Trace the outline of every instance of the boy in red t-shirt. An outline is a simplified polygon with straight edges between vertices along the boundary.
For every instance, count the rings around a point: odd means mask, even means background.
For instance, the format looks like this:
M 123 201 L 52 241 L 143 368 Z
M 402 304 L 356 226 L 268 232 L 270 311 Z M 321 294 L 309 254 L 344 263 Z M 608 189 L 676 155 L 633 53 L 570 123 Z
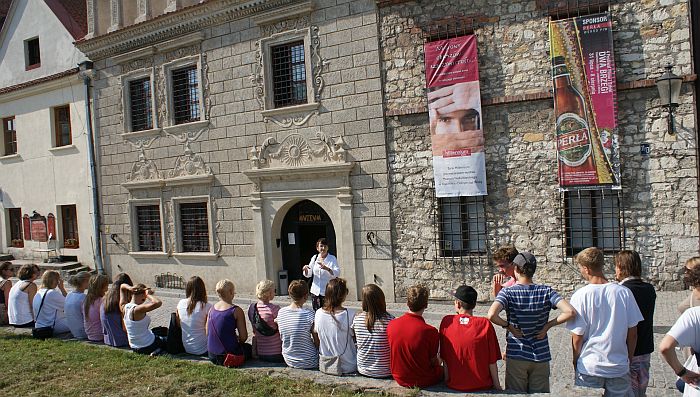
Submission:
M 454 304 L 457 314 L 445 316 L 440 324 L 440 355 L 446 368 L 447 376 L 446 382 L 448 387 L 455 390 L 466 392 L 494 389 L 501 390 L 496 362 L 501 359 L 500 349 L 495 331 L 490 321 L 486 318 L 473 316 L 473 310 L 476 304 L 477 292 L 473 287 L 462 285 L 452 294 L 455 298 Z
M 436 384 L 441 380 L 443 371 L 438 358 L 439 336 L 437 329 L 425 323 L 422 315 L 428 304 L 428 290 L 422 286 L 414 286 L 407 289 L 407 303 L 409 310 L 402 316 L 389 322 L 387 329 L 387 335 L 390 348 L 390 361 L 391 373 L 398 384 L 405 387 L 426 387 Z

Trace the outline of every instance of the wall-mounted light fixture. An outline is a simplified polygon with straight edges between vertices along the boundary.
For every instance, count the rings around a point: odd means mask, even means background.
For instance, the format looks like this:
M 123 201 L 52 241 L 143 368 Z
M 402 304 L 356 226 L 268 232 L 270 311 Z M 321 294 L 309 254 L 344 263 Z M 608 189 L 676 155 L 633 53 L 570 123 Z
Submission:
M 370 231 L 371 232 L 367 232 L 366 237 L 367 240 L 373 247 L 377 245 L 377 238 L 375 233 Z
M 679 98 L 683 79 L 672 72 L 673 65 L 665 65 L 666 72 L 656 80 L 656 85 L 659 91 L 661 106 L 667 108 L 668 112 L 668 134 L 675 134 L 674 110 L 679 106 Z

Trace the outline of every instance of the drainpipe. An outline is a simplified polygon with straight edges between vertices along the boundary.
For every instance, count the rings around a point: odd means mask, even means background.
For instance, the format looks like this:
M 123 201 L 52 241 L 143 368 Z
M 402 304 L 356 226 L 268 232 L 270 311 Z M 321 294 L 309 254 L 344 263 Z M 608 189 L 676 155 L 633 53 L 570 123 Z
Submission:
M 92 194 L 93 214 L 93 221 L 94 247 L 96 269 L 98 274 L 104 274 L 100 227 L 100 208 L 99 204 L 94 145 L 92 122 L 91 99 L 90 95 L 91 91 L 91 81 L 94 74 L 93 65 L 93 61 L 83 61 L 78 65 L 80 70 L 79 77 L 83 79 L 85 90 L 86 124 L 88 141 L 87 148 L 91 181 L 92 185 L 91 190 Z

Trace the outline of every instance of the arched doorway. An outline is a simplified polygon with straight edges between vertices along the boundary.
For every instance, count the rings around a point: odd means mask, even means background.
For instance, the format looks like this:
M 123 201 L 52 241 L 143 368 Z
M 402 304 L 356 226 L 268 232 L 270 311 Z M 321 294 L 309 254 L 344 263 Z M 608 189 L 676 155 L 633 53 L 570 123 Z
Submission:
M 288 272 L 288 281 L 303 279 L 302 267 L 307 264 L 316 253 L 315 244 L 318 239 L 324 237 L 328 240 L 330 252 L 337 256 L 335 230 L 328 214 L 317 204 L 309 200 L 304 200 L 291 207 L 285 216 L 281 228 L 282 268 Z M 282 294 L 286 294 L 286 291 L 278 291 Z

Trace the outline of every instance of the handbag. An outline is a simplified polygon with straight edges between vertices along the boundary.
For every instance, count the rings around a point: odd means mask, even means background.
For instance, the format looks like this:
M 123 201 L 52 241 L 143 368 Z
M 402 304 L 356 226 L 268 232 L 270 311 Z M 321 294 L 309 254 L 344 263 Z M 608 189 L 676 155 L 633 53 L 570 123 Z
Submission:
M 272 336 L 278 333 L 278 329 L 272 327 L 260 316 L 258 308 L 257 303 L 253 303 L 253 313 L 252 320 L 253 326 L 261 335 L 266 336 Z
M 34 327 L 32 330 L 32 337 L 39 339 L 44 340 L 53 336 L 55 323 L 57 317 L 55 316 L 53 325 L 45 327 Z M 47 290 L 42 298 L 39 309 L 38 309 L 36 317 L 38 319 L 40 313 L 44 303 L 45 299 L 49 292 L 49 290 Z
M 166 351 L 171 354 L 176 354 L 185 353 L 185 348 L 182 339 L 182 330 L 180 325 L 177 320 L 177 313 L 171 313 L 170 322 L 168 329 L 166 340 Z
M 240 355 L 229 353 L 227 351 L 223 362 L 223 366 L 230 368 L 239 367 L 243 365 L 245 361 L 245 355 L 242 354 Z M 214 333 L 219 342 L 222 346 L 224 345 L 220 338 L 216 329 L 216 327 L 211 326 L 210 328 Z M 213 310 L 213 306 L 210 310 Z M 235 311 L 235 305 L 234 308 Z
M 347 309 L 345 309 L 347 322 L 348 326 L 347 331 L 347 335 L 345 347 L 343 351 L 340 355 L 334 356 L 319 355 L 319 370 L 320 372 L 332 375 L 341 376 L 344 374 L 343 369 L 341 363 L 341 358 L 345 353 L 347 349 L 348 345 L 348 341 L 350 337 L 350 333 L 349 314 L 347 313 Z

